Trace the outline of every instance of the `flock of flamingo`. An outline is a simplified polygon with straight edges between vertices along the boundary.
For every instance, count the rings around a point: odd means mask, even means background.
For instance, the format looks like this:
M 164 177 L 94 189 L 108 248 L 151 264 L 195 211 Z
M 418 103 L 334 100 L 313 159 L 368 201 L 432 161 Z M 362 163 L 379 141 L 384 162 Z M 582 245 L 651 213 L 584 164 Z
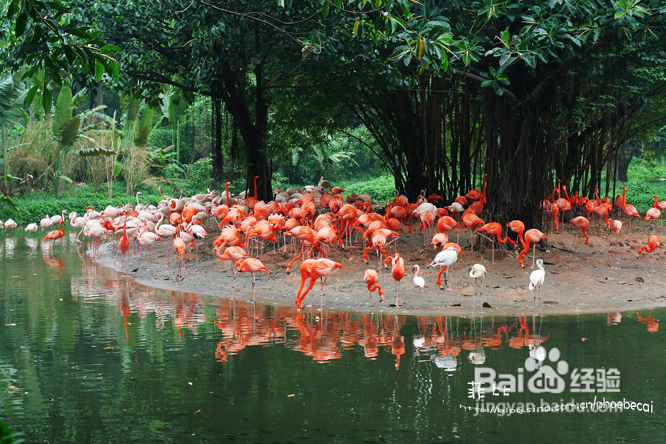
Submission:
M 372 292 L 377 291 L 382 302 L 384 291 L 379 283 L 380 271 L 388 267 L 395 282 L 395 306 L 400 307 L 399 288 L 406 271 L 404 258 L 397 250 L 391 255 L 387 249 L 407 230 L 407 236 L 412 235 L 412 222 L 420 223 L 418 230 L 425 242 L 440 250 L 427 267 L 439 269 L 436 284 L 440 289 L 451 290 L 451 269 L 463 252 L 459 243 L 459 231 L 470 229 L 469 249 L 474 250 L 474 234 L 487 238 L 492 244 L 492 265 L 494 261 L 495 237 L 499 243 L 522 244 L 517 262 L 524 268 L 523 259 L 532 244 L 533 261 L 529 289 L 537 289 L 544 284 L 545 272 L 542 259 L 536 260 L 536 244 L 549 236 L 536 229 L 525 230 L 524 222 L 515 220 L 508 223 L 506 237 L 502 238 L 503 226 L 497 222 L 486 222 L 480 218 L 486 201 L 486 179 L 484 175 L 482 190 L 471 190 L 448 205 L 443 205 L 443 198 L 435 194 L 428 196 L 423 191 L 414 204 L 399 194 L 386 204 L 384 214 L 373 211 L 385 205 L 374 203 L 368 194 L 343 196 L 345 190 L 332 186 L 322 177 L 317 186 L 307 186 L 302 189 L 275 189 L 275 199 L 267 203 L 254 196 L 230 196 L 227 183 L 224 192 L 211 191 L 189 197 L 168 197 L 161 193 L 162 198 L 156 205 L 139 202 L 140 191 L 136 196 L 136 205 L 109 206 L 100 212 L 89 206 L 83 215 L 66 211 L 25 227 L 26 233 L 46 230 L 54 224 L 60 227 L 45 235 L 43 242 L 63 238 L 67 213 L 71 227 L 78 229 L 77 242 L 82 243 L 81 236 L 91 239 L 91 257 L 98 258 L 101 241 L 111 235 L 116 249 L 115 263 L 121 254 L 121 266 L 129 268 L 132 255 L 140 256 L 142 246 L 148 249 L 148 271 L 151 267 L 151 247 L 159 241 L 165 241 L 167 246 L 166 266 L 169 266 L 170 247 L 173 243 L 178 265 L 177 279 L 184 279 L 187 249 L 196 249 L 196 271 L 199 262 L 198 242 L 208 236 L 208 231 L 220 231 L 213 243 L 218 259 L 229 261 L 229 274 L 236 280 L 237 272 L 252 274 L 253 301 L 256 293 L 255 273 L 269 271 L 259 259 L 269 241 L 275 250 L 287 251 L 287 238 L 291 238 L 292 251 L 296 240 L 300 241 L 300 251 L 287 266 L 287 273 L 297 260 L 307 256 L 299 265 L 301 280 L 294 302 L 299 310 L 318 279 L 321 283 L 319 310 L 323 309 L 323 289 L 329 275 L 337 268 L 344 269 L 343 265 L 328 258 L 328 251 L 333 244 L 348 250 L 359 236 L 364 247 L 363 258 L 368 264 L 368 252 L 375 251 L 378 265 L 364 273 L 372 307 Z M 572 195 L 559 184 L 541 204 L 542 214 L 551 219 L 557 233 L 566 213 L 579 214 L 586 210 L 588 217 L 577 215 L 567 225 L 581 230 L 588 246 L 590 217 L 598 216 L 600 234 L 603 220 L 609 233 L 619 233 L 622 229 L 621 214 L 625 214 L 631 222 L 633 217 L 641 218 L 635 207 L 627 203 L 626 190 L 611 203 L 609 197 L 600 200 L 597 189 L 594 199 Z M 654 203 L 644 217 L 644 221 L 660 219 L 666 203 L 654 195 Z M 416 308 L 420 308 L 421 290 L 426 286 L 418 264 L 412 267 L 412 283 L 419 290 Z M 477 293 L 486 276 L 486 268 L 480 264 L 473 264 L 467 274 L 477 282 Z M 659 245 L 659 236 L 650 235 L 645 246 L 638 250 L 637 257 L 644 252 L 652 253 Z M 18 225 L 9 218 L 0 228 L 15 229 Z M 457 230 L 456 242 L 449 241 L 449 231 Z M 608 219 L 614 209 L 618 211 L 619 219 Z M 509 231 L 515 233 L 516 240 L 509 238 Z

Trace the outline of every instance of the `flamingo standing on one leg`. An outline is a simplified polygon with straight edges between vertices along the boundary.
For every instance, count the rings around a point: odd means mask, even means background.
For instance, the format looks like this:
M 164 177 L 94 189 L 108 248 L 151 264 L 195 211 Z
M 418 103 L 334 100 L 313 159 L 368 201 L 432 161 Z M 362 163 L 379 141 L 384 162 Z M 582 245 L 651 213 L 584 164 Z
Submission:
M 531 229 L 524 233 L 525 245 L 524 250 L 520 253 L 519 257 L 519 261 L 522 267 L 524 268 L 522 257 L 527 253 L 530 243 L 533 243 L 533 265 L 529 268 L 534 269 L 535 253 L 536 244 L 543 239 L 549 239 L 545 234 L 536 229 Z
M 419 289 L 418 294 L 417 301 L 417 305 L 416 309 L 420 309 L 420 295 L 421 291 L 425 286 L 425 281 L 423 277 L 418 276 L 420 269 L 419 265 L 415 264 L 412 269 L 413 275 L 413 285 Z
M 589 244 L 589 238 L 586 232 L 589 225 L 589 220 L 583 216 L 579 216 L 569 221 L 568 226 L 574 226 L 575 228 L 582 229 L 583 234 L 586 239 L 584 246 Z M 574 238 L 574 245 L 575 243 L 575 236 Z
M 480 233 L 486 233 L 491 236 L 496 236 L 498 241 L 503 244 L 508 241 L 515 246 L 515 242 L 507 236 L 505 239 L 501 239 L 502 231 L 502 225 L 496 222 L 490 222 L 477 229 L 475 232 L 491 240 L 492 244 L 492 258 L 491 263 L 495 265 L 494 258 L 494 239 L 485 236 Z
M 630 204 L 626 204 L 622 209 L 626 216 L 629 218 L 630 222 L 628 229 L 629 233 L 631 231 L 632 221 L 632 217 L 638 217 L 640 221 L 641 217 L 637 210 L 634 206 Z
M 380 297 L 379 303 L 383 301 L 383 295 L 384 293 L 380 284 L 377 283 L 378 279 L 378 275 L 377 270 L 371 269 L 366 269 L 364 275 L 364 280 L 366 283 L 370 293 L 371 309 L 372 307 L 372 292 L 377 290 Z
M 269 273 L 265 266 L 258 259 L 250 258 L 241 258 L 236 262 L 236 266 L 240 272 L 248 272 L 252 274 L 252 286 L 253 290 L 252 303 L 255 303 L 256 289 L 255 274 L 260 271 L 265 272 L 267 276 Z

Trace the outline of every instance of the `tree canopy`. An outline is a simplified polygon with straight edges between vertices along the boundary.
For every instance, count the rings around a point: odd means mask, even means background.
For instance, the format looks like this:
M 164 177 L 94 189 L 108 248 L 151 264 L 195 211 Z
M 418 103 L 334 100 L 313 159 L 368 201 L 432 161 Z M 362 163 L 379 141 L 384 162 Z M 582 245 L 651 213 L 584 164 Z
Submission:
M 603 185 L 601 171 L 606 169 L 606 192 L 611 177 L 621 171 L 631 153 L 626 148 L 626 141 L 665 127 L 660 105 L 664 99 L 664 2 L 653 0 L 509 0 L 499 3 L 482 0 L 431 1 L 379 0 L 344 3 L 340 0 L 255 0 L 220 3 L 203 0 L 84 2 L 74 0 L 64 3 L 12 0 L 5 15 L 13 20 L 2 31 L 10 40 L 3 53 L 24 56 L 35 74 L 41 68 L 57 83 L 72 65 L 111 86 L 156 105 L 166 85 L 179 88 L 185 101 L 198 94 L 213 99 L 213 173 L 219 184 L 225 180 L 221 173 L 223 140 L 231 140 L 232 152 L 243 151 L 246 184 L 253 194 L 253 176 L 259 176 L 258 198 L 270 200 L 273 162 L 287 159 L 296 147 L 324 138 L 336 128 L 363 123 L 378 144 L 377 153 L 395 177 L 396 187 L 414 200 L 421 190 L 440 193 L 449 200 L 477 185 L 482 174 L 488 174 L 487 210 L 495 220 L 506 221 L 517 218 L 537 227 L 539 202 L 549 193 L 556 178 L 586 194 Z M 233 137 L 222 137 L 222 113 L 231 115 Z M 30 92 L 43 91 L 42 100 L 49 103 L 47 82 Z

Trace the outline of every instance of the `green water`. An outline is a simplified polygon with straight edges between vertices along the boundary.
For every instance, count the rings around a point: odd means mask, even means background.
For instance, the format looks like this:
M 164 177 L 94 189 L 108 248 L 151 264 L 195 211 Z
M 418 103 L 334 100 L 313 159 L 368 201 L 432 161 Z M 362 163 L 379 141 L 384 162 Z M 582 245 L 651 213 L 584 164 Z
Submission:
M 559 442 L 666 442 L 663 431 L 666 409 L 665 350 L 664 332 L 657 320 L 666 317 L 663 309 L 614 315 L 502 317 L 467 318 L 366 315 L 265 306 L 205 296 L 147 288 L 114 271 L 102 268 L 84 257 L 70 233 L 62 246 L 45 247 L 38 238 L 16 232 L 0 232 L 0 418 L 31 443 L 104 443 L 313 442 L 332 443 L 479 442 L 536 443 Z M 476 412 L 476 401 L 469 397 L 475 370 L 484 368 L 500 374 L 524 375 L 523 393 L 486 393 L 483 402 L 535 403 L 591 402 L 595 399 L 647 403 L 649 412 L 635 410 L 514 413 Z M 566 388 L 560 393 L 529 393 L 528 380 L 547 367 L 560 372 Z M 526 368 L 531 346 L 558 349 L 561 355 L 556 362 L 545 361 L 541 370 Z M 619 370 L 619 392 L 596 386 L 611 369 Z M 594 377 L 572 381 L 572 373 L 592 368 Z M 576 387 L 593 391 L 573 392 Z

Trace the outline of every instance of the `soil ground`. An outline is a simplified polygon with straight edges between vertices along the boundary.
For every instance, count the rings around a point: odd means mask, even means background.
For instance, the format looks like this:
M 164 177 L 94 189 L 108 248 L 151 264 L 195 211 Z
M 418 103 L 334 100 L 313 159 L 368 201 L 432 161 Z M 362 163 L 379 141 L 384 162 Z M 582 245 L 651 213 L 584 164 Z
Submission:
M 627 222 L 620 236 L 599 235 L 597 223 L 590 223 L 590 245 L 583 245 L 584 239 L 579 233 L 574 247 L 574 230 L 560 227 L 560 233 L 549 233 L 550 242 L 543 241 L 536 249 L 536 257 L 543 259 L 546 272 L 544 285 L 538 292 L 528 291 L 532 247 L 525 259 L 526 268 L 521 268 L 517 260 L 518 251 L 511 246 L 495 249 L 495 264 L 491 263 L 490 243 L 476 238 L 474 251 L 470 251 L 469 231 L 460 233 L 459 243 L 464 251 L 452 268 L 452 291 L 440 290 L 435 283 L 437 271 L 426 268 L 438 251 L 429 245 L 425 247 L 422 235 L 402 236 L 389 249 L 392 255 L 396 250 L 405 258 L 406 273 L 399 286 L 400 307 L 395 307 L 395 283 L 388 268 L 380 271 L 379 282 L 385 290 L 384 302 L 379 302 L 377 291 L 372 294 L 372 309 L 370 295 L 363 280 L 365 269 L 377 267 L 377 260 L 375 252 L 369 252 L 369 264 L 364 263 L 362 242 L 357 239 L 351 248 L 330 248 L 328 257 L 344 265 L 344 270 L 335 269 L 324 288 L 323 305 L 326 309 L 366 312 L 370 311 L 428 315 L 465 315 L 478 310 L 481 302 L 488 304 L 483 310 L 486 314 L 517 315 L 534 313 L 549 314 L 568 314 L 638 310 L 666 306 L 666 286 L 664 280 L 666 265 L 664 246 L 660 246 L 651 254 L 642 254 L 637 259 L 637 252 L 651 234 L 663 235 L 666 230 L 658 224 L 654 229 L 649 222 L 635 222 L 629 234 Z M 234 287 L 233 276 L 228 275 L 228 263 L 218 259 L 212 246 L 218 230 L 210 228 L 208 238 L 199 242 L 199 271 L 195 270 L 195 254 L 188 252 L 184 279 L 176 281 L 177 263 L 171 247 L 170 267 L 166 267 L 166 242 L 160 242 L 152 248 L 152 269 L 148 270 L 148 255 L 146 251 L 137 260 L 134 255 L 128 271 L 140 284 L 172 290 L 247 300 L 252 298 L 251 275 L 239 273 Z M 290 275 L 285 272 L 291 259 L 297 255 L 288 243 L 286 254 L 274 254 L 271 244 L 259 258 L 270 272 L 268 276 L 262 273 L 256 275 L 256 302 L 293 307 L 300 281 L 299 260 L 294 263 Z M 120 270 L 120 258 L 114 267 L 115 243 L 109 242 L 100 247 L 99 263 Z M 487 274 L 475 301 L 475 281 L 468 276 L 468 268 L 476 263 L 486 266 Z M 411 271 L 414 264 L 419 264 L 426 283 L 420 298 L 420 310 L 416 310 L 418 290 L 413 284 Z M 316 283 L 312 291 L 314 307 L 319 307 L 320 284 Z M 456 240 L 456 231 L 449 233 L 451 242 Z M 304 306 L 310 302 L 309 294 L 304 301 Z

